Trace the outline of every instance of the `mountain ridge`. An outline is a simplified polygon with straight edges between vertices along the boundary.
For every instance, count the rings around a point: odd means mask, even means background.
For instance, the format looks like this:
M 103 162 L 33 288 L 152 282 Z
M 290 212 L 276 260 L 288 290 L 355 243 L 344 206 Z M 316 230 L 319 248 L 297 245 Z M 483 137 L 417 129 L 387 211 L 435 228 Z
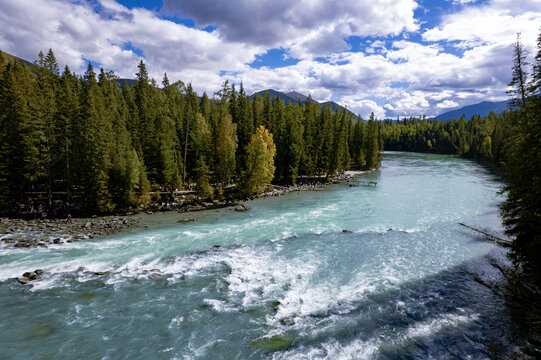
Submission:
M 464 115 L 466 119 L 470 119 L 472 116 L 477 115 L 482 116 L 480 117 L 488 116 L 491 111 L 493 111 L 498 114 L 500 114 L 509 109 L 508 102 L 507 100 L 498 102 L 483 101 L 479 103 L 469 105 L 453 110 L 445 112 L 434 117 L 439 121 L 445 121 L 454 119 L 458 119 Z
M 249 96 L 249 97 L 252 102 L 256 94 L 261 97 L 267 92 L 268 92 L 271 99 L 279 98 L 287 105 L 288 102 L 304 104 L 308 102 L 309 97 L 301 93 L 294 91 L 285 92 L 279 91 L 272 89 L 267 89 L 256 92 Z M 320 102 L 313 100 L 312 101 L 318 104 L 322 109 L 330 107 L 332 112 L 337 112 L 345 110 L 346 112 L 356 116 L 355 114 L 343 106 L 333 101 Z

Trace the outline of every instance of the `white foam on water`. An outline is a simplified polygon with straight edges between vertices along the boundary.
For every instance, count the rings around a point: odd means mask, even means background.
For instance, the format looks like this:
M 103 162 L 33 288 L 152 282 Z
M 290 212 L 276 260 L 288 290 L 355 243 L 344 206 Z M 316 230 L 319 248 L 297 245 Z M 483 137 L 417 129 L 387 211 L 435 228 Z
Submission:
M 311 348 L 307 349 L 303 347 L 280 353 L 273 355 L 273 359 L 284 359 L 307 360 L 320 359 L 353 360 L 373 359 L 382 344 L 381 340 L 377 339 L 371 339 L 367 341 L 356 340 L 345 345 L 340 344 L 337 340 L 330 340 L 322 343 L 316 348 Z
M 185 317 L 183 316 L 177 316 L 172 319 L 168 327 L 170 329 L 174 328 L 175 327 L 181 327 L 183 322 L 185 321 Z
M 475 321 L 479 319 L 479 315 L 477 314 L 468 315 L 456 314 L 442 314 L 444 315 L 439 315 L 435 318 L 428 320 L 424 322 L 418 323 L 411 327 L 409 327 L 405 335 L 405 338 L 411 338 L 427 336 L 432 335 L 440 331 L 446 327 L 453 327 L 462 326 L 467 323 Z
M 204 299 L 204 302 L 212 307 L 213 310 L 220 313 L 225 312 L 239 311 L 238 310 L 238 308 L 224 301 L 216 299 Z

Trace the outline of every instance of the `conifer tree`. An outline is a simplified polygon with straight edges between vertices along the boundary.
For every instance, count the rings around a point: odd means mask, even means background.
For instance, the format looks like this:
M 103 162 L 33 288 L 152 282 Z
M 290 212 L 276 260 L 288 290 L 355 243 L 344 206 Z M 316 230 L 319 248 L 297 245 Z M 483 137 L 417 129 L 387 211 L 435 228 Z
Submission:
M 111 125 L 105 117 L 104 104 L 104 98 L 97 83 L 93 67 L 90 62 L 84 76 L 81 107 L 81 115 L 78 120 L 79 137 L 82 141 L 78 162 L 78 171 L 85 194 L 87 207 L 105 213 L 113 211 L 115 207 L 109 190 L 109 172 L 111 164 L 111 142 L 112 136 Z
M 235 154 L 237 147 L 237 138 L 236 131 L 237 125 L 233 124 L 231 115 L 227 114 L 221 119 L 218 129 L 216 141 L 216 153 L 215 157 L 216 161 L 215 168 L 215 176 L 217 181 L 221 183 L 229 181 L 234 175 L 236 168 L 236 161 Z
M 57 93 L 58 104 L 55 119 L 56 146 L 53 150 L 57 156 L 56 157 L 55 171 L 62 180 L 67 196 L 68 203 L 71 197 L 71 187 L 72 183 L 71 168 L 73 165 L 73 141 L 74 135 L 73 128 L 73 124 L 79 114 L 79 83 L 77 77 L 72 74 L 67 64 L 61 77 Z
M 291 184 L 296 183 L 299 172 L 299 167 L 302 154 L 303 144 L 303 127 L 301 123 L 301 110 L 299 106 L 289 103 L 286 109 L 285 122 L 285 128 L 282 137 L 282 143 L 284 156 L 282 165 L 283 169 L 281 176 L 283 182 Z
M 366 146 L 365 152 L 366 154 L 366 167 L 369 169 L 375 169 L 379 167 L 379 146 L 378 141 L 379 137 L 378 128 L 375 117 L 373 113 L 371 113 L 370 118 L 368 122 L 368 126 Z
M 7 200 L 25 201 L 26 193 L 34 185 L 39 189 L 47 189 L 41 186 L 41 180 L 46 177 L 46 161 L 42 158 L 41 154 L 45 153 L 44 142 L 44 129 L 39 120 L 32 111 L 33 102 L 35 98 L 36 85 L 34 78 L 26 66 L 22 66 L 13 61 L 5 66 L 0 85 L 0 130 L 0 179 L 1 197 Z
M 512 78 L 509 84 L 510 89 L 506 92 L 511 96 L 509 103 L 513 109 L 522 109 L 526 104 L 526 99 L 528 96 L 528 90 L 527 73 L 526 69 L 528 65 L 527 58 L 528 53 L 520 41 L 520 33 L 517 34 L 517 39 L 514 45 L 514 50 L 513 67 Z
M 38 89 L 36 98 L 39 104 L 36 108 L 37 111 L 36 116 L 38 116 L 43 125 L 45 134 L 45 154 L 47 166 L 47 177 L 48 181 L 47 185 L 49 204 L 50 207 L 52 203 L 52 187 L 54 174 L 52 172 L 53 163 L 56 162 L 56 158 L 53 158 L 53 151 L 57 150 L 56 139 L 54 128 L 56 105 L 56 96 L 57 92 L 59 71 L 57 62 L 53 51 L 50 49 L 45 57 L 41 51 L 39 54 L 39 59 L 35 68 L 37 73 L 37 85 Z
M 532 72 L 530 87 L 530 93 L 539 99 L 541 96 L 541 28 L 540 32 L 537 38 L 537 52 L 534 61 L 533 65 Z

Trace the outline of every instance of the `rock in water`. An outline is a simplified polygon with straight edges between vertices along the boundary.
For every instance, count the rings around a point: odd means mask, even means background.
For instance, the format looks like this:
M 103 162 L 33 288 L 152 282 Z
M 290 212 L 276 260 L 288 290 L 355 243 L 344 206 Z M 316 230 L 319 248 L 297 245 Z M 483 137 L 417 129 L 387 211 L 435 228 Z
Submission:
M 97 271 L 99 272 L 94 272 L 95 275 L 109 275 L 110 273 L 110 271 Z
M 34 269 L 34 274 L 35 272 L 38 276 L 43 274 L 44 272 L 44 270 L 40 269 L 36 269 L 35 271 Z
M 23 278 L 19 277 L 16 279 L 22 284 L 28 284 L 29 280 L 27 278 Z
M 235 211 L 242 212 L 246 212 L 250 210 L 250 207 L 247 206 L 243 204 L 238 206 L 235 209 Z
M 30 279 L 28 280 L 33 280 L 37 279 L 37 275 L 38 276 L 35 272 L 25 272 L 23 275 L 23 277 Z
M 185 219 L 181 219 L 176 222 L 181 223 L 187 223 L 194 222 L 197 220 L 193 218 L 187 218 Z

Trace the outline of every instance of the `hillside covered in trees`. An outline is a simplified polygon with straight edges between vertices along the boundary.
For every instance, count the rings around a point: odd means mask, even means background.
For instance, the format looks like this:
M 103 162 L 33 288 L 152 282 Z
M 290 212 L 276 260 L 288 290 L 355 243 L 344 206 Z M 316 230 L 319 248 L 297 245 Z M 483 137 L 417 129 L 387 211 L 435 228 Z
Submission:
M 191 86 L 180 81 L 171 84 L 165 74 L 160 85 L 149 78 L 144 62 L 139 63 L 135 86 L 120 86 L 114 73 L 100 70 L 97 74 L 90 62 L 84 76 L 76 76 L 67 65 L 62 72 L 59 68 L 53 52 L 49 50 L 47 55 L 40 53 L 37 62 L 30 67 L 0 57 L 0 199 L 3 206 L 42 196 L 48 204 L 58 199 L 78 204 L 86 213 L 109 213 L 126 209 L 149 201 L 149 191 L 159 189 L 196 188 L 202 198 L 222 197 L 225 184 L 236 183 L 238 195 L 247 195 L 263 191 L 270 182 L 286 184 L 296 183 L 299 174 L 312 177 L 330 177 L 353 166 L 360 168 L 376 168 L 379 164 L 380 139 L 375 118 L 365 122 L 344 111 L 333 113 L 330 108 L 321 109 L 311 98 L 302 107 L 297 103 L 287 103 L 266 94 L 249 99 L 240 83 L 239 89 L 226 81 L 211 100 L 205 93 L 200 99 Z

